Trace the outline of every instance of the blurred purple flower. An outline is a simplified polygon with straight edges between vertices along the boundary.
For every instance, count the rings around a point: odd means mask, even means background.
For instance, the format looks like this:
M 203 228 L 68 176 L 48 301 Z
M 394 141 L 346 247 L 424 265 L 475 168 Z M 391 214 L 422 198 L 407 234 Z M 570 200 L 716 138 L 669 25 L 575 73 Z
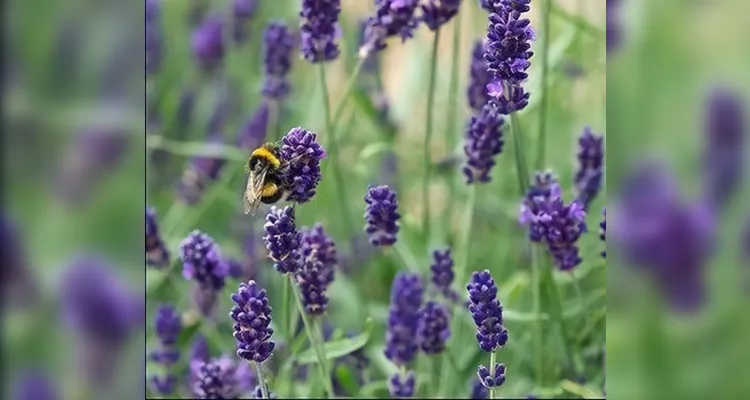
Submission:
M 189 205 L 193 205 L 200 201 L 205 190 L 209 183 L 218 179 L 220 173 L 227 160 L 203 156 L 195 156 L 190 162 L 187 167 L 183 172 L 176 186 L 176 194 L 178 198 Z M 219 134 L 212 134 L 206 141 L 210 144 L 215 143 L 220 144 L 223 140 Z
M 272 206 L 266 217 L 264 241 L 270 257 L 274 262 L 275 269 L 282 274 L 295 273 L 300 269 L 301 265 L 300 253 L 299 251 L 301 236 L 296 226 L 294 208 L 288 206 L 283 208 Z
M 39 295 L 39 291 L 36 279 L 28 263 L 25 247 L 19 230 L 17 224 L 4 213 L 0 215 L 0 242 L 3 243 L 2 262 L 2 268 L 3 278 L 2 282 L 3 296 L 6 305 L 24 307 L 33 304 L 37 299 Z
M 263 101 L 246 123 L 237 137 L 237 146 L 246 150 L 251 150 L 260 146 L 265 140 L 269 122 L 269 106 L 267 102 Z
M 155 210 L 151 207 L 146 207 L 146 222 L 145 237 L 146 245 L 145 252 L 147 265 L 161 268 L 169 265 L 170 261 L 170 253 L 160 236 L 157 223 Z
M 711 205 L 719 209 L 726 205 L 742 184 L 743 176 L 747 162 L 747 141 L 748 129 L 745 106 L 741 98 L 730 89 L 720 88 L 712 92 L 706 108 L 706 126 L 704 131 L 703 176 L 704 194 Z
M 579 151 L 577 155 L 579 166 L 574 178 L 574 183 L 577 190 L 577 199 L 586 211 L 601 189 L 602 180 L 604 173 L 604 149 L 603 136 L 594 134 L 588 126 L 587 126 L 579 139 Z
M 435 31 L 455 16 L 458 12 L 461 0 L 427 0 L 421 3 L 422 15 L 422 19 L 430 30 Z
M 430 268 L 432 272 L 432 281 L 435 287 L 448 300 L 455 303 L 459 301 L 458 293 L 450 287 L 455 277 L 454 268 L 454 263 L 451 255 L 451 251 L 449 248 L 445 248 L 442 252 L 436 249 L 433 253 L 433 262 Z
M 404 366 L 414 359 L 419 348 L 417 337 L 419 315 L 424 291 L 420 275 L 399 272 L 394 279 L 391 287 L 389 316 L 386 334 L 385 355 L 392 363 L 399 367 Z
M 267 99 L 279 101 L 283 99 L 290 91 L 288 76 L 292 66 L 292 53 L 295 43 L 295 41 L 289 28 L 282 22 L 270 22 L 264 32 L 264 38 L 263 53 L 265 69 L 265 81 L 262 93 Z
M 301 267 L 295 276 L 303 298 L 303 302 L 306 312 L 311 315 L 322 315 L 327 310 L 328 298 L 326 293 L 328 286 L 334 281 L 334 269 L 336 262 L 336 254 L 335 245 L 331 238 L 324 232 L 322 225 L 317 224 L 312 228 L 301 229 L 300 240 Z
M 488 66 L 484 58 L 484 44 L 480 41 L 476 41 L 473 48 L 470 69 L 470 79 L 467 91 L 468 103 L 473 110 L 481 112 L 483 108 L 488 102 L 490 98 L 487 92 L 487 85 L 492 81 L 492 74 L 488 71 Z
M 369 18 L 365 34 L 365 40 L 359 51 L 360 57 L 368 57 L 374 52 L 378 52 L 386 48 L 386 38 L 398 35 L 404 41 L 413 36 L 413 32 L 416 28 L 419 21 L 415 12 L 419 4 L 419 0 L 375 0 L 375 4 L 376 10 L 374 15 Z
M 145 69 L 148 76 L 156 73 L 161 63 L 162 52 L 163 48 L 160 18 L 160 5 L 158 0 L 145 0 Z
M 231 310 L 230 315 L 234 322 L 233 329 L 233 335 L 237 342 L 237 356 L 245 360 L 262 363 L 270 357 L 276 343 L 270 340 L 274 332 L 270 326 L 272 319 L 272 310 L 269 304 L 265 289 L 260 288 L 254 280 L 247 283 L 241 283 L 239 289 L 231 296 L 235 304 Z
M 197 334 L 191 346 L 190 356 L 191 360 L 198 360 L 207 361 L 210 357 L 210 353 L 208 345 L 206 338 L 202 334 Z
M 535 34 L 527 18 L 522 18 L 523 14 L 529 11 L 530 0 L 501 0 L 498 7 L 490 14 L 487 35 L 484 43 L 485 55 L 489 70 L 495 78 L 488 88 L 490 96 L 496 98 L 501 114 L 508 114 L 523 109 L 528 103 L 529 93 L 525 92 L 520 84 L 528 78 L 527 70 L 530 65 L 529 59 L 534 55 L 531 49 L 531 42 L 535 40 Z
M 260 385 L 259 385 L 254 388 L 254 389 L 252 393 L 252 398 L 257 399 L 262 399 L 263 397 L 262 389 Z M 269 390 L 268 394 L 268 398 L 271 399 L 276 399 L 277 395 Z
M 486 104 L 478 115 L 473 116 L 468 124 L 464 149 L 466 156 L 466 164 L 463 168 L 467 184 L 480 183 L 486 183 L 490 181 L 490 171 L 495 164 L 494 157 L 501 153 L 504 144 L 503 135 L 503 125 L 504 121 L 494 104 Z
M 413 397 L 415 388 L 415 376 L 412 371 L 408 371 L 404 377 L 401 373 L 396 373 L 389 378 L 388 385 L 389 394 L 394 398 L 409 398 Z
M 106 386 L 114 372 L 121 350 L 136 329 L 142 328 L 145 309 L 143 298 L 135 293 L 113 272 L 114 268 L 102 259 L 91 255 L 84 255 L 75 259 L 63 273 L 60 290 L 62 313 L 66 324 L 73 332 L 78 345 L 77 351 L 82 374 L 93 384 Z
M 247 25 L 250 19 L 254 16 L 257 9 L 257 0 L 233 0 L 232 7 L 232 28 L 234 40 L 238 43 L 244 43 L 247 39 Z
M 195 304 L 200 312 L 205 316 L 210 316 L 216 303 L 217 293 L 223 289 L 228 272 L 228 265 L 221 255 L 219 247 L 210 236 L 198 230 L 193 230 L 180 244 L 180 259 L 184 264 L 183 277 L 196 283 L 193 294 Z
M 489 390 L 485 387 L 483 382 L 478 378 L 471 380 L 471 392 L 470 399 L 483 400 L 489 398 Z
M 46 373 L 40 370 L 24 370 L 20 377 L 15 380 L 13 392 L 11 399 L 16 400 L 55 400 L 60 398 L 58 391 L 55 384 Z
M 621 0 L 606 0 L 606 44 L 607 56 L 616 51 L 620 48 L 623 40 L 623 28 L 620 20 L 621 14 L 620 15 Z
M 380 247 L 385 247 L 393 245 L 396 241 L 399 228 L 397 223 L 400 218 L 398 211 L 398 202 L 395 194 L 388 186 L 383 185 L 379 186 L 370 186 L 367 193 L 364 198 L 366 204 L 365 215 L 365 231 L 369 237 L 369 241 L 373 246 Z
M 282 139 L 282 143 L 280 151 L 280 158 L 289 165 L 281 175 L 281 179 L 289 189 L 287 201 L 299 203 L 304 203 L 310 201 L 316 193 L 316 189 L 322 178 L 320 164 L 326 155 L 324 148 L 317 141 L 317 134 L 299 127 L 294 127 Z
M 212 69 L 220 65 L 224 57 L 225 49 L 225 45 L 223 33 L 224 27 L 224 22 L 222 18 L 217 15 L 206 17 L 201 24 L 193 30 L 191 41 L 192 50 L 195 58 L 200 68 L 207 70 Z
M 476 336 L 480 349 L 486 352 L 494 352 L 499 349 L 504 347 L 508 339 L 508 332 L 503 323 L 503 306 L 497 298 L 497 287 L 488 270 L 480 272 L 473 272 L 470 283 L 466 286 L 469 296 L 470 303 L 468 309 L 477 328 Z
M 125 132 L 118 129 L 108 128 L 95 128 L 82 131 L 74 137 L 64 157 L 57 181 L 57 191 L 61 198 L 71 205 L 83 205 L 91 193 L 93 188 L 110 172 L 117 168 L 125 153 L 130 142 L 130 136 Z
M 207 362 L 197 361 L 190 365 L 195 377 L 193 391 L 199 398 L 208 399 L 233 399 L 238 397 L 238 383 L 236 378 L 234 361 L 228 358 L 223 357 L 218 359 L 214 359 Z
M 428 301 L 420 311 L 417 334 L 418 340 L 421 348 L 425 354 L 432 355 L 442 353 L 445 349 L 446 343 L 451 334 L 449 316 L 448 310 L 443 306 L 433 301 Z
M 341 29 L 338 21 L 341 10 L 340 0 L 302 0 L 302 8 L 300 14 L 302 19 L 300 23 L 301 29 L 301 51 L 304 58 L 311 63 L 318 63 L 335 60 L 339 56 L 340 52 L 338 40 L 341 35 Z
M 675 310 L 688 311 L 697 309 L 705 299 L 705 282 L 702 273 L 713 250 L 715 234 L 715 216 L 712 208 L 704 205 L 686 205 L 680 198 L 674 178 L 661 163 L 644 162 L 624 177 L 621 191 L 612 206 L 608 206 L 615 220 L 610 238 L 627 264 L 638 268 L 650 276 L 657 284 L 666 300 Z
M 175 364 L 179 359 L 179 350 L 175 347 L 178 337 L 182 330 L 182 323 L 179 315 L 173 307 L 168 305 L 162 305 L 156 310 L 155 325 L 155 329 L 156 335 L 159 341 L 159 348 L 151 351 L 150 356 L 151 360 L 164 366 L 167 373 L 163 375 L 152 375 L 150 379 L 152 386 L 157 393 L 163 395 L 167 395 L 171 394 L 175 391 L 177 380 L 170 370 L 171 366 Z
M 495 363 L 494 375 L 491 375 L 490 370 L 486 366 L 482 365 L 478 366 L 477 375 L 481 384 L 487 388 L 492 388 L 501 386 L 505 381 L 505 376 L 506 368 L 504 364 L 500 363 Z
M 571 270 L 581 263 L 577 241 L 586 230 L 585 218 L 586 214 L 581 204 L 575 201 L 566 204 L 562 199 L 562 193 L 559 184 L 555 183 L 551 185 L 549 197 L 543 196 L 536 196 L 529 201 L 524 201 L 521 206 L 521 214 L 519 218 L 520 223 L 530 228 L 530 238 L 535 241 L 544 241 L 558 268 L 565 271 Z

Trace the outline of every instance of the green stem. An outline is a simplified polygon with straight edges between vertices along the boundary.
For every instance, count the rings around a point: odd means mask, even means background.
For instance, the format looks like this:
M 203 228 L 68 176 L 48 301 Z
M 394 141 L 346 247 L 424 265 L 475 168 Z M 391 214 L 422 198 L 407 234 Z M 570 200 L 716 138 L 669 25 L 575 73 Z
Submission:
M 529 181 L 529 175 L 526 160 L 525 150 L 524 149 L 522 140 L 522 133 L 516 113 L 511 113 L 510 116 L 514 147 L 515 154 L 515 158 L 520 195 L 522 196 L 526 193 Z
M 364 58 L 360 58 L 351 73 L 345 85 L 343 94 L 341 98 L 334 108 L 332 121 L 332 125 L 336 127 L 341 118 L 343 113 L 344 107 L 347 103 L 348 98 L 351 94 L 356 83 L 357 78 L 360 72 L 365 60 Z
M 330 157 L 332 166 L 339 206 L 347 237 L 353 237 L 354 233 L 349 206 L 349 204 L 346 200 L 345 184 L 338 159 L 339 153 L 338 143 L 331 115 L 329 95 L 326 82 L 325 64 L 321 63 L 319 66 L 319 77 L 323 99 L 323 104 L 325 116 L 326 130 L 330 139 L 330 150 L 328 153 Z
M 284 318 L 284 322 L 283 320 L 286 335 L 289 343 L 292 343 L 294 338 L 294 333 L 292 330 L 292 320 L 295 314 L 292 309 L 290 303 L 290 292 L 289 294 L 290 286 L 290 282 L 285 279 L 282 282 L 282 315 Z
M 489 369 L 490 371 L 490 375 L 494 380 L 495 372 L 495 368 L 496 352 L 494 351 L 490 353 L 490 365 Z M 494 386 L 489 388 L 489 399 L 495 399 L 495 392 L 496 386 L 495 388 Z
M 582 369 L 575 357 L 571 344 L 570 336 L 568 331 L 566 322 L 562 310 L 563 300 L 556 282 L 553 276 L 553 267 L 549 261 L 549 257 L 546 254 L 541 257 L 540 261 L 544 261 L 541 266 L 542 276 L 542 281 L 545 285 L 549 294 L 550 316 L 553 321 L 555 321 L 559 328 L 563 343 L 564 350 L 570 366 L 572 367 L 577 376 L 582 373 Z
M 329 398 L 334 398 L 334 392 L 330 374 L 328 371 L 324 351 L 320 342 L 314 333 L 312 324 L 305 311 L 299 291 L 293 280 L 294 279 L 292 275 L 288 274 L 289 278 L 295 297 L 298 310 L 302 318 L 305 331 L 309 341 L 315 352 L 319 363 L 319 371 L 321 375 L 321 379 L 324 385 Z
M 446 146 L 449 156 L 452 156 L 455 146 L 455 140 L 457 117 L 457 110 L 460 109 L 457 102 L 458 82 L 458 62 L 460 58 L 461 20 L 462 12 L 455 17 L 452 48 L 451 76 L 450 76 L 448 100 L 449 110 L 447 113 L 446 130 L 445 137 Z M 453 174 L 449 174 L 448 179 L 449 193 L 447 210 L 444 214 L 444 228 L 448 239 L 446 243 L 452 243 L 451 224 L 452 226 L 453 207 L 455 199 L 456 178 Z M 450 108 L 455 106 L 455 109 Z
M 397 241 L 392 248 L 394 254 L 396 254 L 401 261 L 406 265 L 407 269 L 414 273 L 419 273 L 419 267 L 413 255 L 405 245 L 402 241 Z
M 261 389 L 262 398 L 267 399 L 269 398 L 269 393 L 268 389 L 267 384 L 263 375 L 262 368 L 260 364 L 256 362 L 249 362 L 251 363 L 258 381 Z
M 451 379 L 450 370 L 451 370 L 448 359 L 449 355 L 447 351 L 444 351 L 441 357 L 441 367 L 439 387 L 436 397 L 441 397 L 446 398 L 450 397 L 448 391 L 448 384 Z
M 436 75 L 438 46 L 440 33 L 440 29 L 437 29 L 434 36 L 431 56 L 429 80 L 427 98 L 426 127 L 423 150 L 424 156 L 424 172 L 422 192 L 423 208 L 423 234 L 425 243 L 429 243 L 430 221 L 430 212 L 429 189 L 431 165 L 430 148 L 433 126 L 433 115 Z
M 543 170 L 546 160 L 546 133 L 547 111 L 549 99 L 548 98 L 549 52 L 551 2 L 552 4 L 552 0 L 543 0 L 543 6 L 541 14 L 541 28 L 543 33 L 541 55 L 542 72 L 541 79 L 541 96 L 537 143 L 537 154 L 535 166 L 537 170 Z
M 544 358 L 543 349 L 543 324 L 541 308 L 541 287 L 540 258 L 544 249 L 539 245 L 532 245 L 532 280 L 533 306 L 534 314 L 536 318 L 534 335 L 535 339 L 536 355 L 536 381 L 544 385 L 544 375 L 543 362 Z

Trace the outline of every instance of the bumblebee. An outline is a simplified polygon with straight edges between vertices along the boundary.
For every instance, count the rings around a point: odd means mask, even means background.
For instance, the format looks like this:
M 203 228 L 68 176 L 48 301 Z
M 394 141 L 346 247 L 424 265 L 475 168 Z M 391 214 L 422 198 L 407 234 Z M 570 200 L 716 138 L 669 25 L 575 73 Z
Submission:
M 277 145 L 272 143 L 266 143 L 252 152 L 245 169 L 249 174 L 245 192 L 243 196 L 243 206 L 245 214 L 251 213 L 253 216 L 261 203 L 266 204 L 273 204 L 284 198 L 284 191 L 280 172 L 284 167 L 279 155 L 279 149 Z

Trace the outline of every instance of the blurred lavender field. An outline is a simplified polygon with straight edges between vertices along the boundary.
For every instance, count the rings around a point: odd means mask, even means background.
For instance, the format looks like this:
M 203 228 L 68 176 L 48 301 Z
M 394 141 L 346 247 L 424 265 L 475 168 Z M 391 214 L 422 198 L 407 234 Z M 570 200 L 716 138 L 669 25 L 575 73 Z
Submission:
M 4 92 L 7 106 L 5 168 L 9 187 L 3 212 L 7 247 L 5 293 L 7 300 L 5 347 L 9 358 L 5 379 L 15 398 L 209 398 L 245 398 L 272 393 L 279 397 L 382 397 L 405 396 L 488 398 L 491 385 L 496 398 L 604 397 L 607 308 L 606 265 L 599 229 L 606 198 L 602 161 L 606 133 L 605 75 L 608 45 L 604 3 L 579 0 L 532 0 L 527 14 L 532 30 L 516 27 L 516 35 L 532 41 L 533 57 L 505 72 L 504 85 L 521 85 L 531 98 L 497 101 L 500 110 L 483 111 L 490 77 L 475 52 L 488 32 L 489 8 L 518 6 L 524 2 L 456 2 L 459 11 L 428 12 L 430 6 L 448 7 L 451 2 L 342 2 L 338 24 L 318 20 L 321 26 L 299 26 L 301 5 L 322 7 L 329 2 L 226 0 L 145 0 L 145 8 L 111 2 L 72 4 L 36 0 L 17 3 L 12 11 Z M 300 251 L 322 265 L 284 276 L 279 272 L 293 240 L 263 241 L 269 206 L 261 206 L 257 216 L 244 215 L 241 202 L 250 151 L 265 141 L 277 141 L 296 126 L 315 133 L 327 156 L 320 161 L 322 179 L 310 201 L 300 194 L 294 209 Z M 363 20 L 377 11 L 397 13 L 407 3 L 426 15 L 408 40 L 367 41 L 380 26 L 363 29 Z M 324 363 L 296 307 L 287 278 L 294 279 L 305 301 L 304 313 L 320 327 Z M 289 210 L 268 217 L 269 224 L 288 239 Z M 500 114 L 506 114 L 501 143 L 485 144 Z M 139 255 L 144 209 L 146 213 L 146 266 Z M 263 378 L 241 357 L 261 362 Z M 365 232 L 366 194 L 369 207 L 370 238 Z M 555 240 L 556 224 L 564 224 L 564 238 Z M 338 42 L 338 48 L 309 46 L 313 43 Z M 490 296 L 496 286 L 503 313 Z M 326 17 L 328 12 L 306 14 L 307 20 Z M 519 222 L 522 202 L 531 216 Z M 326 91 L 318 80 L 325 64 Z M 378 213 L 395 207 L 400 217 Z M 561 215 L 550 224 L 541 215 Z M 320 281 L 331 285 L 316 293 Z M 373 53 L 362 65 L 358 56 Z M 549 169 L 560 186 L 548 180 Z
M 750 95 L 747 4 L 742 2 L 620 1 L 608 1 L 608 45 L 607 92 L 608 140 L 607 177 L 611 187 L 607 202 L 610 219 L 609 246 L 607 346 L 607 394 L 629 398 L 668 398 L 747 397 L 750 387 L 740 370 L 748 359 L 748 259 L 747 219 L 750 212 L 750 190 L 748 170 Z

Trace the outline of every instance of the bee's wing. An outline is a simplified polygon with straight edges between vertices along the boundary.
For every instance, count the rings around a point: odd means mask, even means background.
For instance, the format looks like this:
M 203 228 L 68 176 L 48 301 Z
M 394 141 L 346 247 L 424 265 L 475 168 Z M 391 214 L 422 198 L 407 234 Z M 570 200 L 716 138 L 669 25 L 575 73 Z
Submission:
M 262 169 L 256 172 L 251 172 L 249 176 L 245 192 L 243 196 L 243 207 L 245 214 L 255 215 L 256 212 L 260 204 L 262 190 L 264 181 L 265 181 L 266 169 Z

